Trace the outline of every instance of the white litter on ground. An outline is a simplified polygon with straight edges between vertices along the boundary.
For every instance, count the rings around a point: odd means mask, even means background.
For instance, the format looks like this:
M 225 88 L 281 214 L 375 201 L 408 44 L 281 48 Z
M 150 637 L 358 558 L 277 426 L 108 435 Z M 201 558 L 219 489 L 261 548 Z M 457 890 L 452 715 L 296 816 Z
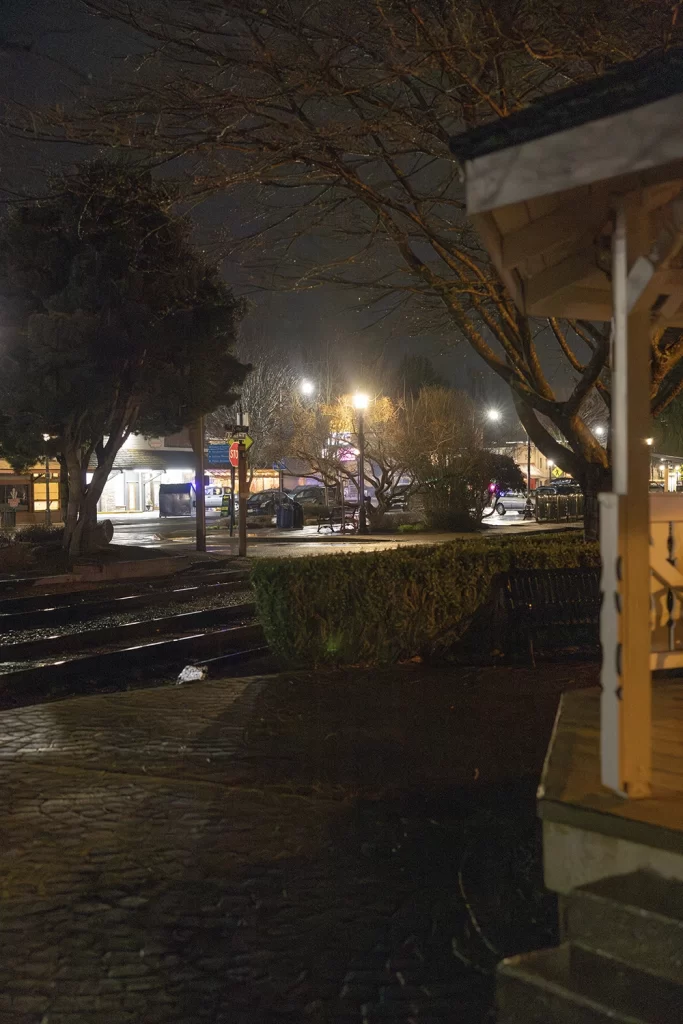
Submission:
M 182 685 L 183 683 L 196 681 L 204 679 L 207 674 L 207 670 L 206 666 L 186 665 L 180 673 L 177 679 L 176 685 Z

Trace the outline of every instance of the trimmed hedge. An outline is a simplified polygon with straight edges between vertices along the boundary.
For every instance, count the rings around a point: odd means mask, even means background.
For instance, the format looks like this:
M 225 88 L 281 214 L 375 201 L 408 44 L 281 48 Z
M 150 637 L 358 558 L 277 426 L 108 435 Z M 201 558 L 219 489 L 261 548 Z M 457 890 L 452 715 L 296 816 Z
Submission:
M 461 539 L 443 545 L 407 547 L 381 552 L 257 560 L 252 571 L 258 611 L 270 648 L 286 665 L 306 667 L 323 664 L 385 664 L 418 656 L 434 658 L 446 653 L 462 636 L 478 608 L 488 599 L 494 575 L 516 568 L 555 568 L 599 565 L 599 547 L 574 536 L 556 535 L 546 538 Z

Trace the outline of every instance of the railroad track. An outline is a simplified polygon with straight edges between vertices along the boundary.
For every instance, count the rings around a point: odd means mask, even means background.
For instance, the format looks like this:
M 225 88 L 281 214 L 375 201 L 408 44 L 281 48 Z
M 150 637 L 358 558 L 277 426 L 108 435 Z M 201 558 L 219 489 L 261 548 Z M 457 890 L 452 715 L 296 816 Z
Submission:
M 181 580 L 176 577 L 151 583 L 119 585 L 96 591 L 87 590 L 55 595 L 33 595 L 0 601 L 0 634 L 16 630 L 51 627 L 84 621 L 108 614 L 114 615 L 146 607 L 162 606 L 174 603 L 191 603 L 205 597 L 214 597 L 248 589 L 249 573 L 244 570 L 203 575 L 199 578 L 188 577 Z
M 33 596 L 0 601 L 0 631 L 8 638 L 0 645 L 0 707 L 14 707 L 73 694 L 122 689 L 171 681 L 186 664 L 202 664 L 208 676 L 235 674 L 248 662 L 266 664 L 268 651 L 250 594 L 248 573 L 240 571 L 194 573 L 154 582 L 153 587 L 138 583 L 102 588 L 94 598 L 92 591 L 55 595 Z M 244 600 L 224 605 L 163 615 L 164 607 L 172 603 L 188 603 L 244 593 Z M 159 609 L 160 615 L 116 624 L 97 622 L 100 617 L 138 610 Z M 29 635 L 34 628 L 48 629 L 52 635 L 37 637 Z M 73 630 L 74 624 L 85 624 L 85 628 Z

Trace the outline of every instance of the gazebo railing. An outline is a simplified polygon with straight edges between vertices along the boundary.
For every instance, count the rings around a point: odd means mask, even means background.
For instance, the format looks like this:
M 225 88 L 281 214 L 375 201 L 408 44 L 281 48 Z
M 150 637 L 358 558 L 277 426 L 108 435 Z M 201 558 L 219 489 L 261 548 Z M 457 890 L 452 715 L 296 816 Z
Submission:
M 650 622 L 652 637 L 650 663 L 652 669 L 670 669 L 683 667 L 683 496 L 673 495 L 652 495 L 650 501 Z

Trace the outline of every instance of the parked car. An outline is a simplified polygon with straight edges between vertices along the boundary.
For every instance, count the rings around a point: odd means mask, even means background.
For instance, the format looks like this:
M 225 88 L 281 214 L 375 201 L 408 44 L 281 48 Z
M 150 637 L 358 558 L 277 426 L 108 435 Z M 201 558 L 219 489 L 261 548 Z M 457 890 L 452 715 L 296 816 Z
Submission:
M 514 511 L 522 514 L 526 508 L 527 502 L 527 495 L 523 492 L 518 492 L 506 491 L 499 494 L 496 499 L 495 510 L 501 517 L 508 512 Z
M 389 511 L 406 511 L 408 507 L 409 495 L 409 488 L 406 484 L 395 488 L 389 499 Z
M 334 500 L 335 488 L 326 488 L 322 485 L 303 485 L 293 489 L 290 493 L 291 498 L 297 501 L 304 506 L 311 505 L 326 505 L 326 491 L 327 489 L 329 502 L 333 504 Z
M 223 505 L 223 499 L 224 495 L 231 496 L 231 488 L 225 487 L 215 485 L 205 486 L 205 505 L 207 509 L 220 509 Z M 235 507 L 238 508 L 239 504 L 239 498 L 237 494 L 235 496 Z
M 555 493 L 575 493 L 581 491 L 581 487 L 578 481 L 572 478 L 555 478 L 549 486 L 556 488 Z
M 278 507 L 283 500 L 290 501 L 289 492 L 276 489 L 270 489 L 251 494 L 247 502 L 247 522 L 251 520 L 254 524 L 259 522 L 263 525 L 274 524 Z

